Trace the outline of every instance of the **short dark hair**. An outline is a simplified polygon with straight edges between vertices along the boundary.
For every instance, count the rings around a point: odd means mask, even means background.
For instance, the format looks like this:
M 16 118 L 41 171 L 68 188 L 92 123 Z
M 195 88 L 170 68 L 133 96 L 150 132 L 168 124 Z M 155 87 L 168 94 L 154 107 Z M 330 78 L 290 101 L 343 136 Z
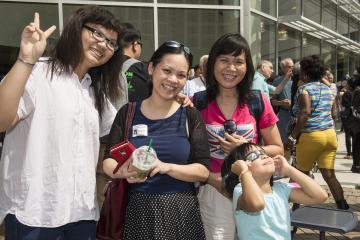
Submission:
M 140 41 L 141 39 L 141 34 L 139 30 L 135 28 L 135 26 L 130 23 L 123 23 L 122 25 L 123 29 L 123 33 L 122 38 L 123 46 L 124 48 L 128 48 L 130 46 L 136 41 Z
M 316 55 L 312 55 L 312 56 L 305 57 L 301 59 L 300 64 L 300 68 L 303 73 L 307 76 L 309 77 L 309 81 L 313 82 L 316 81 L 320 81 L 325 72 L 325 68 L 323 63 L 321 59 Z
M 50 54 L 51 66 L 51 73 L 53 76 L 54 72 L 63 73 L 71 73 L 72 69 L 76 68 L 83 58 L 82 33 L 83 25 L 89 23 L 98 24 L 102 26 L 106 29 L 114 31 L 118 34 L 117 43 L 120 49 L 122 48 L 121 39 L 122 30 L 119 20 L 110 12 L 104 8 L 98 6 L 90 5 L 78 9 L 72 14 L 64 27 L 63 31 L 55 47 Z M 117 50 L 113 55 L 108 62 L 100 66 L 90 69 L 89 73 L 92 79 L 92 87 L 94 88 L 95 100 L 95 105 L 101 118 L 103 107 L 106 102 L 105 97 L 115 100 L 119 95 L 120 84 L 119 77 L 123 60 L 122 50 Z
M 208 99 L 213 101 L 219 93 L 219 86 L 214 74 L 215 68 L 215 64 L 217 57 L 221 55 L 232 54 L 233 56 L 237 56 L 245 52 L 246 63 L 247 67 L 246 73 L 243 80 L 237 85 L 237 90 L 239 97 L 239 103 L 244 104 L 247 102 L 250 97 L 250 91 L 255 71 L 252 60 L 249 46 L 245 38 L 238 33 L 229 33 L 222 36 L 215 42 L 210 51 L 209 56 L 207 63 L 206 70 L 206 83 Z

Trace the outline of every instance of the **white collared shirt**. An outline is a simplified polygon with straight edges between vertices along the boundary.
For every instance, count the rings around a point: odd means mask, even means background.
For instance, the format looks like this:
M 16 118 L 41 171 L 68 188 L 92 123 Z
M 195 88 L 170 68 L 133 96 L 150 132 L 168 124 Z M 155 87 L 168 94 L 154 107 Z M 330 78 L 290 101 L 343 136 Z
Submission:
M 20 120 L 14 128 L 7 131 L 0 163 L 0 223 L 8 213 L 15 214 L 17 219 L 23 224 L 36 227 L 56 227 L 81 220 L 97 220 L 99 216 L 98 206 L 96 196 L 96 168 L 99 150 L 99 137 L 108 133 L 116 114 L 114 107 L 109 103 L 105 104 L 101 122 L 95 106 L 95 99 L 90 77 L 87 73 L 80 82 L 75 72 L 71 75 L 54 75 L 51 80 L 47 62 L 39 62 L 35 66 L 26 84 L 25 90 L 19 104 L 18 113 Z

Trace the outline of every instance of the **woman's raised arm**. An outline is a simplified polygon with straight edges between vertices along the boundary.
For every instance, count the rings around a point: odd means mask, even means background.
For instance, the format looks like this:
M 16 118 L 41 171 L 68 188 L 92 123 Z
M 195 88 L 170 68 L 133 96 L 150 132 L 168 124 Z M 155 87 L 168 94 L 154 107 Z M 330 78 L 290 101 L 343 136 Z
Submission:
M 21 35 L 20 52 L 17 60 L 0 85 L 0 131 L 3 131 L 15 125 L 18 120 L 17 113 L 19 102 L 24 90 L 26 82 L 32 70 L 32 68 L 36 62 L 41 56 L 45 50 L 47 38 L 55 31 L 56 27 L 52 26 L 45 31 L 40 30 L 40 18 L 38 13 L 35 12 L 34 21 L 25 27 Z

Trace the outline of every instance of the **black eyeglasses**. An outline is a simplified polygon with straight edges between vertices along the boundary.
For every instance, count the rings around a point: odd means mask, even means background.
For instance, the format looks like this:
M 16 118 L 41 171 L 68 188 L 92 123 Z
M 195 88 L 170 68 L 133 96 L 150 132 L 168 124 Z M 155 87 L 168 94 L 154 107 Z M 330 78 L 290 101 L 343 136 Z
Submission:
M 244 158 L 244 161 L 253 161 L 257 159 L 262 156 L 266 155 L 266 154 L 265 150 L 261 149 L 259 149 L 248 153 Z
M 178 48 L 179 48 L 183 49 L 186 54 L 191 55 L 192 55 L 189 47 L 186 46 L 181 43 L 180 43 L 176 41 L 170 40 L 172 41 L 166 41 L 163 45 L 167 47 Z
M 110 39 L 106 37 L 103 33 L 92 27 L 85 25 L 82 26 L 87 29 L 91 32 L 92 37 L 98 41 L 101 42 L 105 42 L 107 47 L 108 48 L 113 51 L 117 51 L 119 47 L 116 41 Z
M 230 119 L 228 120 L 226 120 L 223 125 L 225 132 L 229 133 L 227 134 L 232 134 L 236 132 L 237 128 L 237 125 L 235 121 Z

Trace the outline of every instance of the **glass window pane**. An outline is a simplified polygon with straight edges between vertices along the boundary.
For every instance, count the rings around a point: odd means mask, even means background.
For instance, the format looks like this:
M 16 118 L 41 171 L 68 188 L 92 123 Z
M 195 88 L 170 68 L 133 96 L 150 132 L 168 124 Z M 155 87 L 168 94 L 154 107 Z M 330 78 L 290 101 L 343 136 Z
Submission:
M 333 45 L 324 41 L 323 40 L 322 47 L 322 51 L 321 58 L 323 61 L 325 66 L 330 69 L 331 72 L 334 73 L 336 72 L 336 47 Z
M 358 41 L 360 40 L 359 35 L 359 23 L 357 19 L 351 18 L 350 20 L 349 31 L 350 39 L 355 40 L 353 41 Z
M 240 0 L 158 0 L 159 3 L 165 3 L 184 4 L 194 4 L 211 5 L 228 5 L 239 6 L 240 4 Z
M 251 31 L 251 35 L 250 46 L 252 54 L 253 61 L 255 66 L 260 63 L 260 60 L 269 60 L 275 65 L 275 59 L 276 27 L 276 23 L 263 17 L 259 16 L 255 14 L 252 14 L 251 19 L 252 24 Z
M 190 48 L 194 56 L 194 65 L 198 63 L 200 57 L 205 54 L 208 54 L 213 43 L 222 35 L 229 32 L 239 32 L 240 26 L 239 11 L 235 10 L 210 10 L 188 9 L 159 8 L 159 45 L 168 40 L 175 40 L 183 43 Z
M 333 3 L 332 0 L 323 0 L 322 23 L 322 25 L 334 31 L 336 31 L 336 4 Z
M 348 14 L 346 12 L 339 9 L 338 12 L 337 27 L 337 31 L 338 33 L 343 35 L 347 37 L 348 35 Z
M 252 0 L 251 3 L 251 7 L 259 11 L 266 13 L 275 17 L 276 15 L 276 0 Z
M 284 25 L 280 24 L 279 23 L 278 34 L 278 38 L 279 60 L 289 57 L 292 58 L 294 62 L 299 61 L 301 57 L 301 32 L 295 30 Z
M 347 73 L 348 75 L 349 73 L 349 52 L 341 48 L 338 48 L 337 55 L 337 80 L 344 80 Z
M 304 34 L 303 38 L 303 42 L 302 47 L 303 47 L 302 56 L 303 57 L 314 55 L 320 55 L 320 46 L 321 40 L 318 39 L 309 35 Z
M 316 0 L 303 0 L 303 13 L 304 17 L 306 17 L 315 22 L 320 23 L 320 15 L 321 17 L 320 10 L 320 2 L 322 1 Z
M 360 66 L 360 56 L 359 54 L 351 53 L 350 52 L 349 59 L 349 74 L 352 75 L 355 70 Z
M 28 3 L 8 2 L 0 2 L 0 22 L 3 23 L 1 27 L 0 42 L 0 75 L 7 73 L 15 61 L 16 61 L 19 49 L 20 39 L 22 31 L 26 25 L 33 21 L 34 17 L 34 12 L 38 12 L 40 15 L 41 30 L 45 30 L 53 25 L 59 26 L 58 21 L 58 8 L 57 4 Z M 48 49 L 50 49 L 52 45 L 59 36 L 58 28 L 50 37 L 48 44 Z
M 120 2 L 139 2 L 148 3 L 152 3 L 155 1 L 153 0 L 130 0 L 132 1 L 126 0 L 113 0 L 111 1 Z M 110 1 L 108 0 L 89 0 L 92 1 Z M 83 0 L 85 1 L 87 0 Z
M 301 1 L 297 0 L 278 0 L 278 11 L 279 16 L 296 15 L 300 15 L 301 13 Z
M 120 6 L 122 7 L 110 6 L 102 6 L 110 11 L 116 16 L 118 17 L 121 22 L 129 22 L 135 26 L 141 33 L 143 46 L 142 49 L 142 53 L 140 59 L 143 61 L 148 61 L 150 58 L 154 50 L 154 39 L 153 16 L 153 8 L 135 7 L 128 7 Z M 71 13 L 81 6 L 79 5 L 63 5 L 64 19 L 65 22 Z

